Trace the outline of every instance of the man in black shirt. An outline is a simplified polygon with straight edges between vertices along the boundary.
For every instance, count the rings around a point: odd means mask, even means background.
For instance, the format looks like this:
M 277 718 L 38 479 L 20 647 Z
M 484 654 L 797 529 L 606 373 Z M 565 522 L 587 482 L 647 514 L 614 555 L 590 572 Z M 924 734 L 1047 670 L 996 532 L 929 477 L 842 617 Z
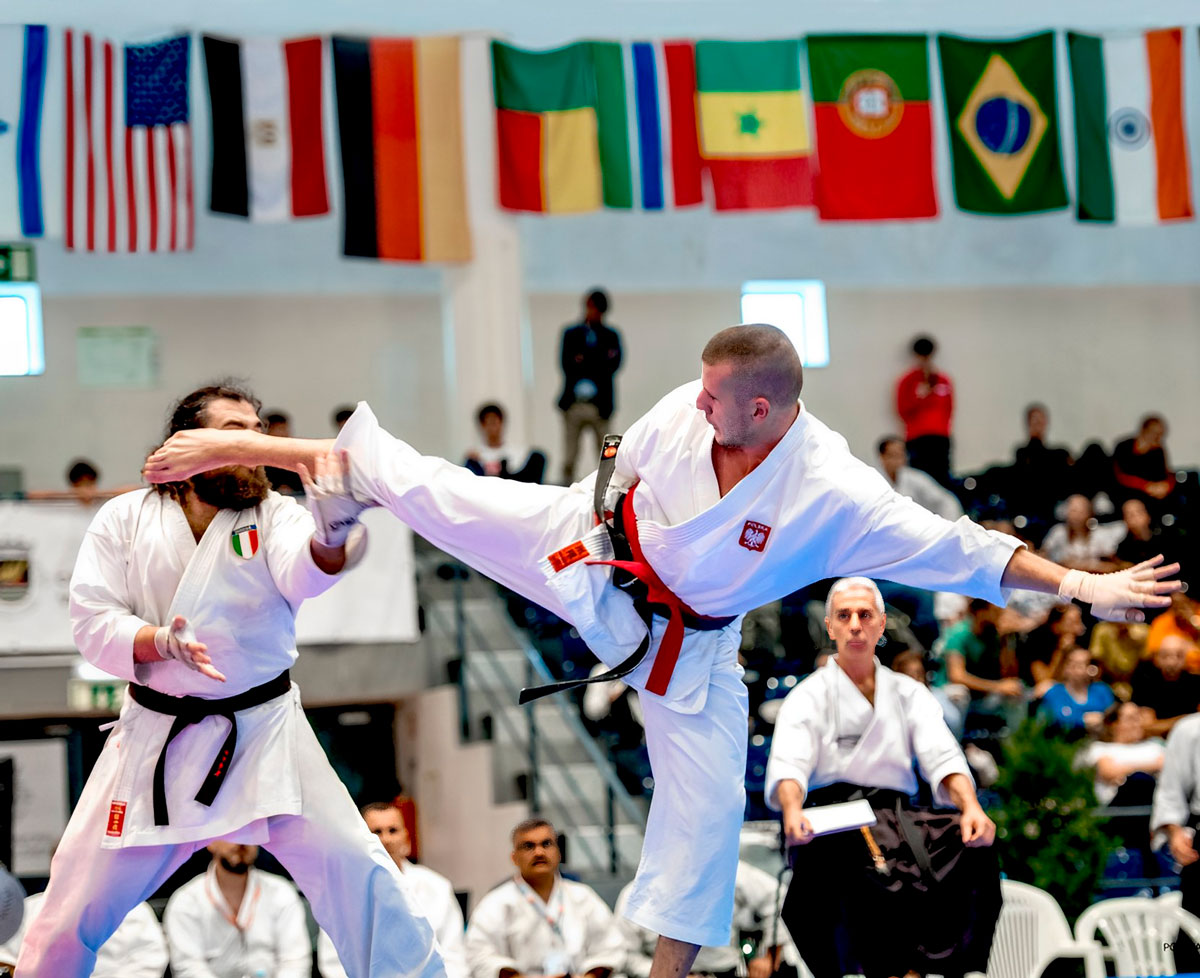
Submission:
M 1147 724 L 1147 735 L 1164 736 L 1180 717 L 1196 712 L 1200 705 L 1200 676 L 1183 671 L 1189 644 L 1182 635 L 1166 635 L 1151 661 L 1144 661 L 1136 668 L 1131 679 L 1133 701 L 1152 710 L 1156 716 L 1154 722 Z
M 595 290 L 585 298 L 585 314 L 582 322 L 565 328 L 562 338 L 561 361 L 564 378 L 564 388 L 557 405 L 564 414 L 564 445 L 563 474 L 565 484 L 572 484 L 582 434 L 585 429 L 593 430 L 596 438 L 596 455 L 606 433 L 605 427 L 615 408 L 614 375 L 621 366 L 622 354 L 619 332 L 602 321 L 609 307 L 608 297 L 603 291 Z

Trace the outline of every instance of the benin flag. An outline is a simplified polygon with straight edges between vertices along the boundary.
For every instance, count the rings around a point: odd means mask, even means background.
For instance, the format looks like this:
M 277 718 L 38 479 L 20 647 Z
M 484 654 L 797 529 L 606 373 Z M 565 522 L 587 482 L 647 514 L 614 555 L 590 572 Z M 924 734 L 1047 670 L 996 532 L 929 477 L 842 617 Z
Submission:
M 1046 32 L 1013 41 L 971 40 L 942 35 L 938 38 L 950 138 L 956 201 L 963 210 L 989 214 L 1027 213 L 1066 207 L 1067 201 L 1060 155 L 1056 101 L 1054 33 Z
M 497 112 L 497 150 L 500 206 L 513 210 L 540 212 L 581 212 L 606 207 L 631 208 L 633 197 L 625 87 L 621 46 L 611 42 L 581 42 L 546 52 L 525 51 L 496 41 L 492 43 L 494 95 Z
M 934 217 L 938 213 L 934 184 L 933 147 L 926 36 L 906 35 L 845 35 L 841 36 L 810 36 L 807 41 L 817 135 L 817 203 L 822 219 L 877 219 Z
M 701 41 L 695 44 L 698 128 L 701 155 L 712 180 L 715 207 L 719 210 L 776 208 L 812 205 L 813 198 L 810 156 L 812 150 L 805 97 L 801 89 L 798 40 L 777 40 L 760 42 Z
M 348 255 L 412 261 L 467 261 L 471 255 L 463 169 L 459 74 L 459 43 L 457 38 L 377 39 L 332 38 L 344 195 L 344 253 Z
M 1069 32 L 1068 41 L 1075 106 L 1078 188 L 1078 219 L 1142 225 L 1192 217 L 1182 98 L 1182 32 L 1179 28 L 1099 37 Z

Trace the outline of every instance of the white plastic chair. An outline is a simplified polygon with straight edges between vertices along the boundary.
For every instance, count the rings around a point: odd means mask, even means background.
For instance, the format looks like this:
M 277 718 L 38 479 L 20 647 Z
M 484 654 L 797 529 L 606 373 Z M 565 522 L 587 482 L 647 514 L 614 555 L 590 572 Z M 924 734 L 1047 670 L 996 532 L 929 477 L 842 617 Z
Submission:
M 1098 930 L 1104 939 L 1104 955 L 1113 959 L 1118 974 L 1124 976 L 1151 976 L 1176 974 L 1172 947 L 1177 939 L 1189 939 L 1200 944 L 1200 920 L 1170 902 L 1142 897 L 1106 899 L 1089 907 L 1078 919 L 1075 929 L 1076 940 L 1083 942 L 1093 940 Z M 1104 978 L 1106 970 L 1089 962 L 1085 965 L 1087 978 Z
M 987 978 L 1038 978 L 1052 960 L 1062 957 L 1083 958 L 1087 978 L 1098 974 L 1103 978 L 1104 966 L 1100 947 L 1095 941 L 1077 942 L 1073 937 L 1065 916 L 1053 896 L 1037 887 L 1004 878 L 1001 883 L 1003 904 L 998 920 L 987 970 Z

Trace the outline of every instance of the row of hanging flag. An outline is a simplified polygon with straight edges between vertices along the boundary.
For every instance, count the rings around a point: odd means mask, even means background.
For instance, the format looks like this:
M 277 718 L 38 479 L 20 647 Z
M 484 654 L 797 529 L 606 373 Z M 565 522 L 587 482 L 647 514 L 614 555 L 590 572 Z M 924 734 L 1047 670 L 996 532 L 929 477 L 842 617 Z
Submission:
M 531 51 L 492 41 L 498 202 L 512 212 L 575 213 L 607 208 L 655 211 L 710 203 L 718 211 L 813 207 L 826 220 L 928 219 L 938 215 L 928 39 L 925 35 L 824 35 L 767 41 L 580 42 L 550 51 Z M 0 178 L 0 238 L 62 238 L 68 251 L 190 251 L 194 243 L 193 141 L 190 115 L 191 39 L 187 34 L 146 44 L 121 44 L 69 29 L 13 25 L 0 31 Z M 343 251 L 347 255 L 410 261 L 462 261 L 471 257 L 463 165 L 459 39 L 451 37 L 361 39 L 335 36 L 330 40 L 342 182 Z M 1176 28 L 1107 36 L 1067 34 L 1076 144 L 1076 216 L 1082 221 L 1146 224 L 1192 217 L 1183 98 L 1183 30 Z M 330 214 L 322 99 L 326 44 L 322 38 L 239 41 L 205 35 L 200 40 L 211 112 L 210 210 L 261 222 Z M 937 36 L 956 205 L 968 212 L 1011 216 L 1068 206 L 1060 146 L 1054 33 L 1046 32 L 1010 41 Z M 809 85 L 802 79 L 802 44 L 806 45 Z

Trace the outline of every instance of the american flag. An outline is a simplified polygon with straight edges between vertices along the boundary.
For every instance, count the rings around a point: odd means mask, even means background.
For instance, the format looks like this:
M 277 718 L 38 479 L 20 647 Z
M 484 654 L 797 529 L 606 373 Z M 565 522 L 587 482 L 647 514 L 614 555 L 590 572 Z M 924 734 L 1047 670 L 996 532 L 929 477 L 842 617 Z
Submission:
M 138 252 L 192 250 L 194 234 L 193 178 L 188 94 L 190 37 L 185 35 L 148 44 L 120 45 L 69 29 L 64 36 L 66 86 L 65 209 L 65 247 L 72 251 Z

